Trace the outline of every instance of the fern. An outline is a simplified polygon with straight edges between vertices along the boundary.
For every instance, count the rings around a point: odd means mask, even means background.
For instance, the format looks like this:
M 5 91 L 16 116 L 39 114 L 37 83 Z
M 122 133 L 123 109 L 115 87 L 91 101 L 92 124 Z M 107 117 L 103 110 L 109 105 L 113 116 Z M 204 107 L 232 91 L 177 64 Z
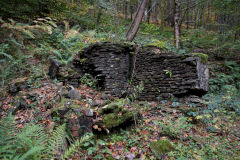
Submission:
M 2 55 L 7 58 L 11 60 L 13 60 L 13 57 L 10 55 L 6 53 L 0 51 L 0 57 Z
M 50 136 L 49 140 L 48 138 L 48 143 L 46 149 L 46 154 L 45 156 L 50 159 L 55 159 L 55 158 L 59 159 L 59 155 L 60 156 L 62 152 L 66 150 L 65 146 L 66 142 L 66 138 L 67 138 L 65 130 L 66 127 L 64 123 L 64 125 L 60 126 L 53 131 L 52 136 Z
M 39 125 L 32 124 L 28 124 L 21 130 L 17 130 L 16 123 L 12 115 L 3 118 L 0 123 L 0 159 L 21 160 L 25 160 L 32 159 L 36 160 L 49 159 L 58 159 L 65 150 L 65 139 L 66 141 L 65 125 L 60 126 L 56 128 L 53 132 L 49 134 L 44 131 L 44 128 Z
M 89 140 L 89 135 L 85 135 L 79 140 L 77 140 L 72 144 L 71 145 L 65 152 L 62 156 L 61 159 L 63 160 L 67 159 L 71 159 L 72 156 L 74 156 L 74 154 L 78 152 L 79 154 L 78 150 L 83 144 L 85 142 Z
M 16 124 L 11 115 L 5 117 L 1 120 L 0 127 L 0 159 L 5 159 L 3 158 L 11 159 L 13 154 L 15 153 L 17 149 L 15 143 L 16 145 L 16 133 L 18 132 L 16 128 Z

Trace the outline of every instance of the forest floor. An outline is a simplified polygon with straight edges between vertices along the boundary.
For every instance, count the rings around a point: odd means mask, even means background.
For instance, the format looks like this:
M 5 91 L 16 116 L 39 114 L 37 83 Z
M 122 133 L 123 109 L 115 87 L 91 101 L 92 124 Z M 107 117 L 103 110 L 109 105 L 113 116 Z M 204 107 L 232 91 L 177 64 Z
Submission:
M 139 111 L 142 116 L 129 127 L 111 132 L 107 135 L 103 136 L 98 136 L 91 133 L 87 133 L 88 140 L 78 146 L 73 142 L 71 146 L 76 146 L 70 159 L 126 159 L 130 160 L 134 159 L 149 160 L 164 158 L 174 160 L 240 160 L 240 106 L 239 91 L 240 87 L 239 40 L 234 40 L 230 41 L 226 38 L 232 39 L 231 35 L 221 35 L 200 29 L 194 30 L 183 30 L 183 48 L 178 50 L 174 46 L 173 28 L 168 28 L 162 29 L 157 25 L 145 23 L 141 25 L 138 35 L 135 39 L 135 43 L 146 45 L 153 45 L 165 50 L 178 54 L 194 53 L 197 51 L 208 54 L 210 60 L 209 65 L 210 70 L 209 93 L 203 97 L 199 104 L 187 103 L 181 103 L 174 99 L 164 100 L 160 100 L 157 102 L 137 101 L 129 101 L 129 99 L 114 99 L 111 101 L 119 101 L 123 107 L 133 110 L 131 112 Z M 12 21 L 1 22 L 5 28 L 1 28 L 0 32 L 3 36 L 0 38 L 1 68 L 1 79 L 0 98 L 0 133 L 3 133 L 1 127 L 6 124 L 1 124 L 1 122 L 11 111 L 15 116 L 17 130 L 14 134 L 20 133 L 29 124 L 38 124 L 43 127 L 47 134 L 60 126 L 60 119 L 56 117 L 52 117 L 52 112 L 60 106 L 59 98 L 58 81 L 49 79 L 46 75 L 49 59 L 53 58 L 65 64 L 72 60 L 73 56 L 92 43 L 103 41 L 114 41 L 116 38 L 112 31 L 118 30 L 119 41 L 124 40 L 127 26 L 109 26 L 111 20 L 103 23 L 98 29 L 87 30 L 83 31 L 73 27 L 70 30 L 68 22 L 63 30 L 62 26 L 56 27 L 52 27 L 51 32 L 43 30 L 49 28 L 53 22 L 48 20 L 44 23 L 40 21 L 42 28 L 38 26 L 29 26 L 29 24 L 19 24 Z M 97 112 L 101 107 L 93 107 L 93 101 L 101 101 L 101 97 L 102 93 L 84 85 L 76 89 L 83 98 L 74 102 L 81 108 L 90 108 Z M 175 149 L 170 152 L 158 155 L 150 148 L 150 142 L 168 139 Z M 17 81 L 26 81 L 28 87 L 13 95 L 9 95 L 7 85 Z M 30 145 L 25 145 L 22 149 L 31 151 Z M 0 138 L 6 136 L 0 134 Z M 22 150 L 16 153 L 22 154 Z M 21 139 L 21 144 L 22 142 L 27 139 Z M 231 57 L 229 53 L 233 53 Z M 31 142 L 35 142 L 33 138 Z M 19 143 L 17 147 L 21 147 Z
M 150 142 L 164 139 L 168 139 L 174 147 L 174 151 L 164 154 L 165 159 L 179 159 L 177 160 L 194 159 L 198 160 L 201 159 L 240 159 L 240 129 L 240 122 L 239 117 L 232 111 L 225 111 L 213 117 L 209 114 L 208 116 L 203 115 L 193 116 L 196 110 L 190 109 L 194 107 L 193 104 L 186 104 L 177 102 L 174 99 L 170 100 L 165 100 L 157 102 L 138 101 L 132 102 L 128 101 L 122 105 L 127 108 L 131 107 L 141 112 L 142 118 L 127 128 L 118 130 L 104 136 L 97 136 L 90 133 L 90 141 L 84 143 L 82 148 L 78 149 L 78 152 L 71 158 L 78 159 L 83 156 L 87 159 L 157 159 L 157 155 L 153 153 L 150 147 Z M 48 79 L 43 79 L 37 83 L 32 84 L 31 88 L 22 91 L 16 96 L 6 95 L 2 100 L 0 107 L 0 116 L 6 115 L 10 111 L 14 111 L 15 101 L 20 94 L 25 100 L 26 105 L 16 111 L 16 116 L 17 126 L 19 129 L 24 128 L 25 124 L 29 122 L 44 125 L 47 129 L 58 125 L 58 120 L 51 118 L 51 113 L 60 103 L 56 101 L 57 89 L 56 84 Z M 100 108 L 93 108 L 91 104 L 95 100 L 100 100 L 101 93 L 87 86 L 81 86 L 75 89 L 83 96 L 87 99 L 77 101 L 78 107 L 91 108 L 96 111 Z M 206 103 L 202 103 L 195 108 L 201 109 L 206 107 Z M 121 101 L 118 98 L 114 100 Z M 215 112 L 221 112 L 216 109 Z

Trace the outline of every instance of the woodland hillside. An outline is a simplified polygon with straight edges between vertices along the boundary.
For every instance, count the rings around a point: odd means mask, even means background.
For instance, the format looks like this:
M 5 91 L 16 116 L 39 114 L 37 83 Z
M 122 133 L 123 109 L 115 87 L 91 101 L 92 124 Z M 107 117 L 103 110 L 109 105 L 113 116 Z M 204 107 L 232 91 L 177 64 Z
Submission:
M 240 0 L 234 0 L 57 0 L 0 0 L 0 138 L 0 159 L 9 160 L 36 160 L 49 159 L 75 160 L 86 159 L 153 160 L 157 159 L 176 160 L 240 160 L 240 154 L 240 43 Z

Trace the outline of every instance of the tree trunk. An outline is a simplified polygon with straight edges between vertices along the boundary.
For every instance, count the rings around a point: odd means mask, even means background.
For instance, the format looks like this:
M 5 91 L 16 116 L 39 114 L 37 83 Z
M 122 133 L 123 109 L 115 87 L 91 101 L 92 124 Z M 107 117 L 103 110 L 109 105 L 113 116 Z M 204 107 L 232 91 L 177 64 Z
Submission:
M 141 22 L 144 15 L 145 10 L 148 0 L 143 0 L 141 4 L 139 5 L 141 5 L 138 12 L 136 14 L 136 18 L 133 19 L 133 21 L 135 20 L 134 26 L 133 27 L 131 31 L 132 32 L 128 32 L 126 38 L 127 36 L 127 40 L 129 41 L 132 41 L 136 35 L 139 28 Z
M 125 4 L 125 19 L 129 18 L 128 17 L 128 1 L 126 1 Z
M 187 7 L 186 20 L 186 28 L 188 31 L 189 27 L 189 0 L 187 0 Z
M 174 30 L 175 44 L 177 49 L 180 48 L 180 38 L 181 34 L 180 29 L 180 3 L 179 1 L 181 0 L 174 0 Z
M 98 26 L 99 25 L 102 14 L 102 9 L 100 7 L 97 15 L 96 26 Z
M 147 19 L 147 23 L 150 23 L 151 13 L 151 4 L 152 6 L 151 0 L 150 0 L 148 6 L 148 10 Z

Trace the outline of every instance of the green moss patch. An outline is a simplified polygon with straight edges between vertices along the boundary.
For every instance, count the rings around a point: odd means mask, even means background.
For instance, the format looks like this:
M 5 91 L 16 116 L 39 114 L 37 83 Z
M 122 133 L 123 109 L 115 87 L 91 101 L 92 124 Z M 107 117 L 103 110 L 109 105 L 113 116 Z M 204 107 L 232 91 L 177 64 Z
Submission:
M 103 119 L 102 121 L 104 126 L 109 129 L 115 128 L 123 126 L 126 126 L 130 124 L 134 121 L 134 114 L 126 109 L 124 109 L 121 105 L 120 107 L 117 103 L 113 103 L 111 104 L 110 104 L 106 107 L 101 110 L 100 113 L 103 117 Z M 135 115 L 135 118 L 139 116 L 137 115 Z
M 164 154 L 168 152 L 170 152 L 174 150 L 175 150 L 175 149 L 168 139 L 162 139 L 164 140 L 155 141 L 150 143 L 150 147 L 152 151 L 155 155 L 155 156 L 159 158 Z
M 201 62 L 203 63 L 207 63 L 208 61 L 208 55 L 203 53 L 192 53 L 193 56 L 196 56 L 201 58 Z
M 133 114 L 127 111 L 123 111 L 125 112 L 113 113 L 112 113 L 105 115 L 104 119 L 103 117 L 103 122 L 106 127 L 107 128 L 109 129 L 117 127 L 123 124 L 128 123 L 128 122 L 133 120 L 134 118 L 133 119 Z

